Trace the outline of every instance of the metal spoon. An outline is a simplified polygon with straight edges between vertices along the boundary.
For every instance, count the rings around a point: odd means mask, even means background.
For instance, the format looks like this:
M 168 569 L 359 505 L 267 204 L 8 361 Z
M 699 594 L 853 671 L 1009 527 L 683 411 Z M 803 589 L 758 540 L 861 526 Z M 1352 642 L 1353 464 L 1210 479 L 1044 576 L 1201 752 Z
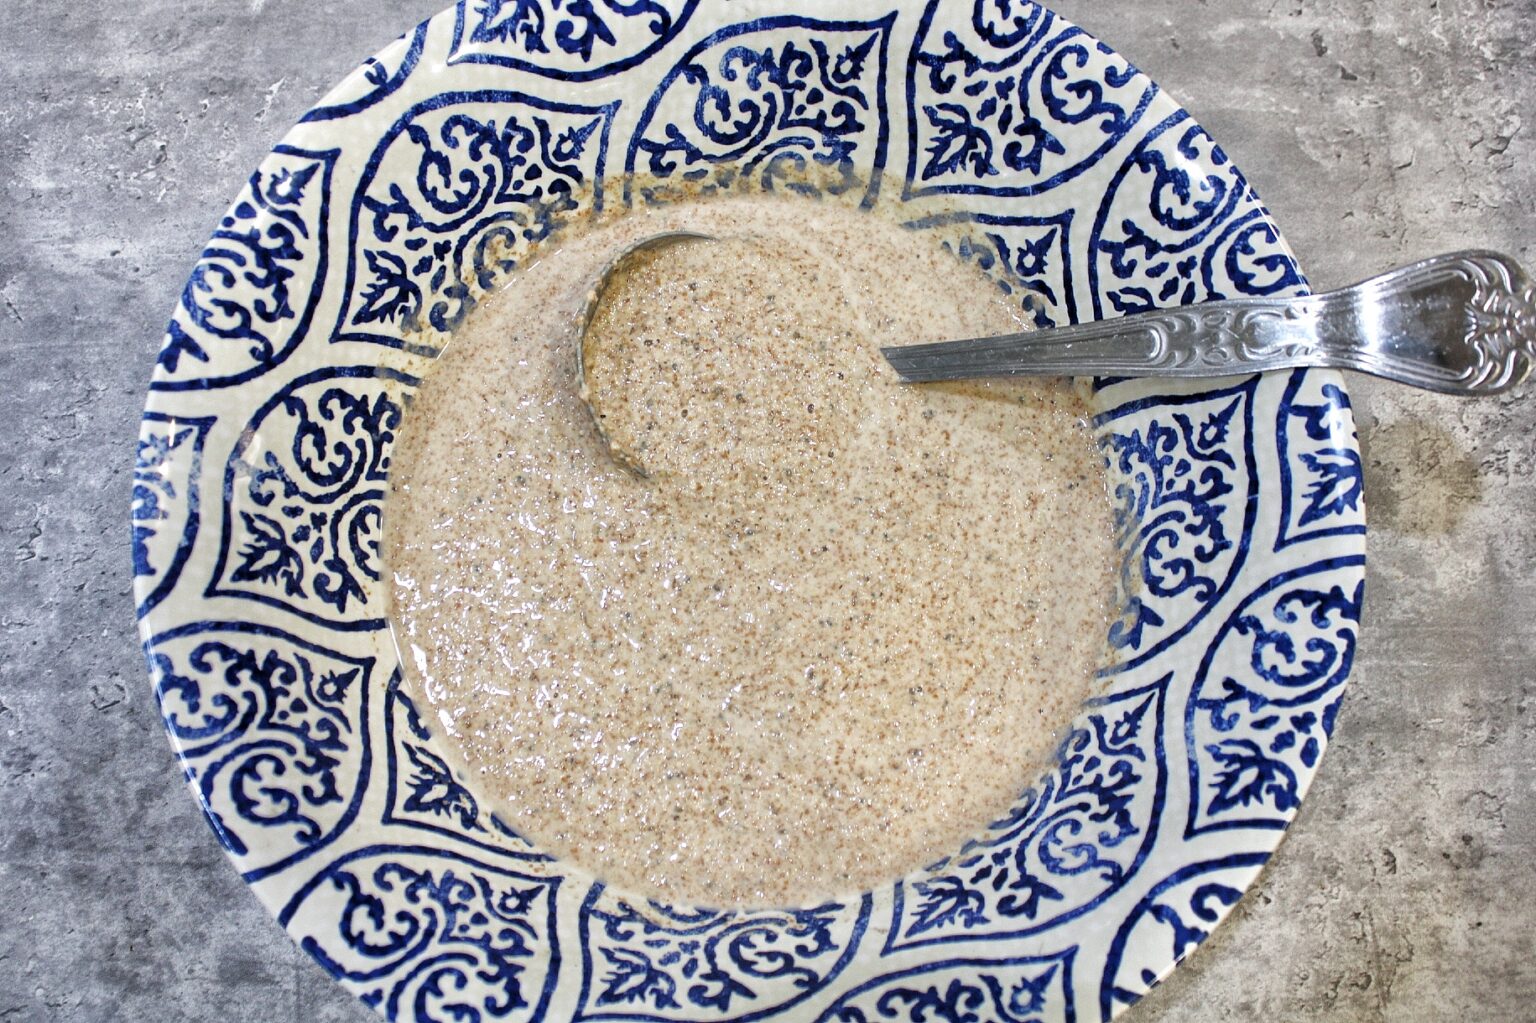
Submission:
M 1348 288 L 1309 297 L 1219 301 L 1013 335 L 887 348 L 882 351 L 905 383 L 1006 375 L 1210 377 L 1303 367 L 1347 368 L 1446 394 L 1492 395 L 1525 381 L 1536 362 L 1536 292 L 1528 275 L 1509 257 L 1486 251 L 1468 251 L 1433 257 L 1372 278 Z
M 601 411 L 599 397 L 588 384 L 586 337 L 609 287 L 640 255 L 653 255 L 659 250 L 688 241 L 713 240 L 711 236 L 689 231 L 674 231 L 648 236 L 619 251 L 601 270 L 592 289 L 587 296 L 581 326 L 576 339 L 575 354 L 579 394 L 590 415 L 599 438 L 615 462 L 642 479 L 649 475 L 632 454 L 613 442 L 604 425 L 605 414 Z
M 1436 256 L 1331 292 L 1299 298 L 1226 300 L 1011 335 L 885 348 L 881 351 L 905 383 L 1007 375 L 1213 377 L 1303 367 L 1345 368 L 1451 395 L 1494 395 L 1522 383 L 1536 366 L 1536 286 L 1512 257 L 1476 250 Z M 601 272 L 588 298 L 575 352 L 580 391 L 598 433 L 614 460 L 640 477 L 647 474 L 631 453 L 613 444 L 604 427 L 600 403 L 587 384 L 586 334 L 611 282 L 637 257 L 689 240 L 710 240 L 710 236 L 681 230 L 646 237 L 618 253 Z

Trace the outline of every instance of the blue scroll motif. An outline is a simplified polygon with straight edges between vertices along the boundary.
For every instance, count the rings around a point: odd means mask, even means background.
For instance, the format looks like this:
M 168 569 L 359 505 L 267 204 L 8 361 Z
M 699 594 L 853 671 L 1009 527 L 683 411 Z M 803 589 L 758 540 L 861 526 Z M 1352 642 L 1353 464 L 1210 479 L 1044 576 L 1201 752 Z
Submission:
M 385 134 L 373 154 L 354 199 L 346 299 L 333 341 L 357 340 L 412 348 L 411 335 L 421 330 L 450 331 L 471 309 L 476 291 L 492 288 L 531 246 L 546 237 L 562 215 L 600 203 L 608 131 L 616 104 L 598 107 L 554 103 L 508 91 L 444 93 L 410 110 Z
M 566 81 L 584 81 L 612 74 L 640 63 L 676 36 L 692 15 L 699 0 L 460 0 L 456 9 L 453 42 L 448 64 L 471 62 L 494 64 Z
M 888 974 L 851 991 L 818 1018 L 816 1023 L 874 1023 L 887 1019 L 895 1023 L 980 1023 L 983 1019 L 1003 1023 L 1072 1023 L 1077 1016 L 1072 995 L 1072 960 L 1075 948 L 1053 957 L 957 958 Z
M 349 116 L 370 108 L 398 91 L 417 66 L 424 48 L 429 26 L 429 22 L 424 22 L 366 61 L 319 105 L 313 108 L 302 117 L 300 123 L 331 120 Z
M 1253 379 L 1234 387 L 1183 396 L 1163 396 L 1133 401 L 1097 418 L 1100 442 L 1109 460 L 1117 543 L 1123 557 L 1119 579 L 1121 618 L 1111 625 L 1110 643 L 1126 657 L 1119 670 L 1138 664 L 1178 639 L 1203 618 L 1227 590 L 1250 549 L 1254 498 L 1258 489 L 1252 426 Z
M 1309 538 L 1365 533 L 1363 498 L 1363 469 L 1349 397 L 1337 384 L 1324 382 L 1321 374 L 1298 371 L 1291 376 L 1281 400 L 1276 422 L 1276 440 L 1281 479 L 1281 512 L 1277 551 Z
M 490 808 L 483 807 L 436 748 L 431 731 L 411 698 L 401 689 L 401 677 L 398 672 L 391 682 L 386 696 L 387 788 L 383 821 L 445 836 L 504 855 L 530 861 L 549 861 L 549 855 L 537 851 L 528 841 L 505 825 Z
M 1157 88 L 1112 50 L 1028 0 L 932 0 L 923 16 L 911 59 L 908 81 L 909 144 L 906 197 L 943 193 L 973 193 L 1006 196 L 1035 195 L 1068 182 L 1099 162 L 1141 120 Z M 946 26 L 940 35 L 934 24 Z
M 863 984 L 844 996 L 817 1019 L 817 1023 L 981 1023 L 1072 1023 L 1076 1018 L 1071 978 L 1075 947 L 1057 955 L 947 960 L 894 972 Z
M 169 391 L 228 386 L 251 379 L 279 364 L 304 337 L 325 281 L 328 256 L 327 225 L 332 168 L 339 151 L 314 152 L 280 144 L 252 176 L 211 237 L 189 278 L 165 334 L 152 389 Z
M 861 187 L 872 202 L 885 160 L 888 124 L 885 102 L 885 81 L 892 14 L 875 22 L 829 21 L 799 17 L 775 17 L 723 28 L 690 49 L 658 86 L 629 145 L 626 170 L 703 191 L 734 186 L 742 174 L 771 190 L 782 180 L 797 191 L 815 191 L 816 179 L 803 173 L 809 167 L 834 171 L 827 190 L 835 195 Z M 646 199 L 666 198 L 665 187 L 645 186 Z
M 1112 942 L 1100 988 L 1100 1018 L 1107 1020 L 1146 994 L 1169 971 L 1193 951 L 1232 908 L 1268 858 L 1268 852 L 1233 854 L 1217 860 L 1184 865 L 1156 885 L 1122 922 Z
M 1246 181 L 1205 131 L 1180 110 L 1153 129 L 1120 168 L 1098 211 L 1091 241 L 1090 271 L 1096 319 L 1221 298 L 1306 294 L 1306 283 L 1291 257 L 1280 249 L 1279 232 Z
M 1166 784 L 1163 748 L 1163 705 L 1167 676 L 1157 683 L 1096 700 L 1063 740 L 1054 769 L 1025 793 L 1008 816 L 991 826 L 985 838 L 969 843 L 957 857 L 935 866 L 919 879 L 899 882 L 885 953 L 912 947 L 978 939 L 1014 939 L 1055 927 L 1090 910 L 1135 874 L 1154 838 Z
M 317 852 L 352 821 L 366 781 L 370 756 L 364 731 L 373 659 L 323 647 L 281 631 L 247 623 L 199 623 L 154 637 L 144 648 L 160 713 L 211 826 L 251 881 Z
M 279 921 L 311 956 L 369 1005 L 390 1019 L 434 1022 L 543 1020 L 560 962 L 556 924 L 556 893 L 560 880 L 522 873 L 497 865 L 418 846 L 383 846 L 361 850 L 335 861 L 304 885 L 279 914 Z
M 214 417 L 177 417 L 155 412 L 146 412 L 142 421 L 135 464 L 131 507 L 133 572 L 141 591 L 148 590 L 137 606 L 140 618 L 161 601 L 175 584 L 196 537 L 200 520 L 199 484 L 204 442 Z
M 308 620 L 347 630 L 382 628 L 378 593 L 380 532 L 389 456 L 401 419 L 403 395 L 418 382 L 407 374 L 376 367 L 340 367 L 306 374 L 275 394 L 256 414 L 232 453 L 226 470 L 223 527 L 216 570 L 207 594 L 243 597 L 283 608 Z
M 577 1019 L 618 1019 L 681 1023 L 701 1019 L 753 1019 L 792 1007 L 819 990 L 839 974 L 850 961 L 867 924 L 871 899 L 866 895 L 852 904 L 833 902 L 807 909 L 734 911 L 687 910 L 651 902 L 641 908 L 614 895 L 597 885 L 582 908 L 583 976 Z
M 1187 834 L 1234 827 L 1282 829 L 1294 814 L 1303 794 L 1302 778 L 1311 776 L 1329 738 L 1354 658 L 1363 598 L 1362 556 L 1331 559 L 1274 577 L 1244 601 L 1228 619 L 1203 659 L 1187 709 L 1191 799 Z
M 966 262 L 971 263 L 996 282 L 1006 294 L 1016 297 L 1036 327 L 1044 328 L 1075 322 L 1078 316 L 1069 251 L 1074 211 L 1044 217 L 962 213 L 939 214 L 906 223 L 912 229 L 944 229 L 944 247 Z

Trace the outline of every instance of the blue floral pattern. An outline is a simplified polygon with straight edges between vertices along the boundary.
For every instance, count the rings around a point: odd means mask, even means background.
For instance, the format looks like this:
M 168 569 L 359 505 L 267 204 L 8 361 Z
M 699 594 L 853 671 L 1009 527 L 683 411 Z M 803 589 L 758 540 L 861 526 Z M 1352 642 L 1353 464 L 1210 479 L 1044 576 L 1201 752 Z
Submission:
M 475 296 L 517 265 L 519 256 L 548 235 L 561 215 L 599 204 L 612 105 L 597 107 L 548 102 L 513 93 L 487 91 L 440 96 L 407 114 L 380 142 L 354 200 L 348 296 L 337 331 L 337 339 L 370 341 L 397 347 L 410 345 L 414 333 L 452 330 L 473 305 Z
M 1353 661 L 1360 620 L 1364 528 L 1360 455 L 1342 379 L 1324 371 L 1186 383 L 1096 380 L 1091 391 L 1124 553 L 1110 666 L 1039 778 L 976 841 L 892 884 L 807 907 L 729 910 L 650 904 L 551 857 L 500 819 L 494 797 L 455 765 L 427 706 L 414 700 L 385 618 L 379 549 L 391 450 L 419 376 L 464 314 L 568 218 L 603 208 L 606 185 L 632 206 L 730 190 L 783 189 L 884 210 L 994 279 L 1041 327 L 1209 298 L 1305 292 L 1306 284 L 1263 206 L 1219 147 L 1176 105 L 1109 48 L 1028 0 L 845 0 L 835 19 L 721 0 L 467 0 L 395 41 L 313 109 L 250 178 L 194 268 L 160 353 L 136 452 L 131 526 L 136 598 L 157 707 L 207 819 L 235 863 L 298 942 L 330 973 L 389 1018 L 409 1021 L 1042 1023 L 1114 1016 L 1206 937 L 1252 879 L 1294 814 L 1323 753 Z M 902 181 L 882 183 L 892 145 Z
M 282 361 L 304 335 L 319 297 L 329 258 L 327 232 L 331 173 L 337 150 L 314 152 L 282 144 L 254 174 L 220 223 L 188 280 L 164 337 L 153 387 L 160 390 L 203 389 L 237 384 L 267 371 Z
M 218 567 L 208 594 L 240 596 L 280 606 L 304 618 L 351 629 L 382 628 L 379 594 L 374 590 L 381 573 L 378 559 L 385 481 L 404 394 L 417 380 L 391 370 L 323 370 L 300 378 L 269 401 L 256 416 L 230 457 L 225 479 L 226 504 Z M 255 442 L 264 433 L 289 439 L 286 449 Z
M 1199 754 L 1190 758 L 1191 794 L 1189 834 L 1232 826 L 1283 828 L 1297 809 L 1304 791 L 1303 780 L 1315 768 L 1333 728 L 1343 685 L 1352 669 L 1360 621 L 1364 583 L 1359 578 L 1360 558 L 1334 559 L 1275 577 L 1242 603 L 1225 624 L 1202 664 L 1189 706 L 1188 742 Z
M 161 717 L 177 749 L 183 769 L 220 841 L 252 880 L 308 856 L 330 840 L 352 818 L 367 775 L 369 754 L 359 729 L 365 719 L 373 658 L 342 653 L 285 633 L 238 623 L 198 625 L 164 634 L 145 648 Z
M 1070 951 L 1057 957 L 1013 957 L 949 960 L 890 974 L 860 986 L 818 1019 L 818 1023 L 875 1023 L 889 1020 L 898 1023 L 978 1023 L 983 1019 L 1000 1023 L 1071 1023 L 1076 1018 L 1069 983 L 1073 957 Z
M 338 119 L 351 116 L 372 107 L 397 92 L 417 66 L 425 46 L 429 23 L 425 22 L 369 59 L 301 119 L 301 123 Z
M 771 190 L 780 179 L 794 179 L 793 189 L 806 190 L 807 167 L 830 168 L 839 178 L 827 189 L 834 193 L 862 187 L 872 198 L 884 163 L 888 128 L 884 95 L 888 44 L 893 15 L 873 22 L 830 22 L 798 17 L 772 18 L 724 30 L 697 44 L 664 79 L 652 98 L 631 141 L 626 170 L 664 181 L 673 178 L 699 191 L 731 186 L 743 178 Z M 645 198 L 653 200 L 667 194 L 650 185 Z
M 1221 148 L 1181 110 L 1153 129 L 1121 168 L 1099 210 L 1091 243 L 1095 317 L 1101 318 L 1214 299 L 1305 293 L 1305 282 L 1291 257 L 1279 245 L 1279 234 L 1265 209 Z
M 971 843 L 954 859 L 929 869 L 920 879 L 899 883 L 886 951 L 961 940 L 1016 938 L 1050 928 L 1104 900 L 1138 869 L 1154 834 L 1164 788 L 1164 756 L 1160 744 L 1165 678 L 1153 685 L 1100 700 L 1065 736 L 1053 770 L 1025 793 L 1006 817 L 992 825 L 985 839 Z
M 454 42 L 448 63 L 473 62 L 493 64 L 570 81 L 602 76 L 634 65 L 662 47 L 685 26 L 699 0 L 460 0 L 455 12 Z
M 435 833 L 449 839 L 520 859 L 538 861 L 550 859 L 483 807 L 441 754 L 434 751 L 433 733 L 409 696 L 401 690 L 398 672 L 389 687 L 386 710 L 388 785 L 384 822 Z
M 764 912 L 725 912 L 633 903 L 596 886 L 583 909 L 583 978 L 579 1018 L 693 1021 L 701 1018 L 730 1019 L 749 1013 L 754 1017 L 791 1008 L 826 985 L 843 970 L 865 927 L 869 912 L 868 896 L 848 904 L 833 902 L 805 909 Z
M 174 584 L 197 536 L 200 508 L 199 481 L 205 436 L 215 420 L 211 417 L 178 418 L 150 411 L 143 416 L 134 469 L 131 511 L 133 574 L 149 592 L 139 601 L 138 612 L 141 617 L 160 601 Z
M 1190 863 L 1177 869 L 1157 884 L 1124 920 L 1111 945 L 1099 993 L 1101 1019 L 1108 1020 L 1149 991 L 1172 968 L 1209 936 L 1211 930 L 1233 907 L 1267 858 L 1267 854 L 1233 854 L 1214 861 Z
M 1121 617 L 1110 627 L 1109 642 L 1125 656 L 1125 667 L 1141 662 L 1193 628 L 1225 593 L 1251 545 L 1252 501 L 1258 485 L 1252 445 L 1252 399 L 1255 381 L 1237 387 L 1199 393 L 1188 398 L 1166 398 L 1126 404 L 1099 419 L 1100 441 L 1110 461 L 1118 548 L 1123 555 L 1117 594 Z
M 1069 211 L 1047 217 L 962 213 L 932 215 L 909 222 L 907 226 L 915 230 L 946 229 L 951 236 L 943 242 L 950 251 L 990 276 L 1006 294 L 1016 296 L 1037 327 L 1042 328 L 1077 322 L 1077 307 L 1069 249 L 1074 212 Z
M 1365 527 L 1363 501 L 1363 469 L 1349 397 L 1340 385 L 1303 372 L 1294 372 L 1281 399 L 1275 431 L 1281 477 L 1281 528 L 1276 547 L 1283 548 L 1306 539 L 1338 534 L 1363 534 Z
M 500 866 L 426 849 L 390 847 L 364 850 L 339 859 L 304 885 L 278 916 L 303 947 L 330 972 L 388 1018 L 433 1021 L 485 1020 L 528 1021 L 543 1019 L 559 963 L 555 922 L 558 880 L 516 872 Z
M 1111 50 L 1047 10 L 1027 0 L 932 0 L 923 18 L 908 80 L 909 134 L 908 196 L 953 192 L 1011 196 L 1031 195 L 1055 188 L 1088 169 L 1130 132 L 1146 111 L 1156 87 Z

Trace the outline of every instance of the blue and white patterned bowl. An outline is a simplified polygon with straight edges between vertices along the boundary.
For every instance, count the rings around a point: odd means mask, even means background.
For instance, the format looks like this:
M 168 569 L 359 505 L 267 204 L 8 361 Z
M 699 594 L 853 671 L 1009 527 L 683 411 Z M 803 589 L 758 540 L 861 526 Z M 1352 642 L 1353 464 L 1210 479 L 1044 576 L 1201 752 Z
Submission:
M 297 125 L 248 180 L 192 272 L 158 358 L 139 442 L 132 513 L 137 603 L 156 698 L 189 783 L 232 861 L 294 939 L 370 1006 L 401 1020 L 1106 1020 L 1135 1000 L 1201 941 L 1248 887 L 1292 818 L 1318 764 L 1351 667 L 1360 615 L 1364 539 L 1360 461 L 1341 378 L 1323 371 L 1195 383 L 1101 382 L 1095 393 L 1132 592 L 1111 637 L 1122 663 L 1076 722 L 1055 765 L 980 842 L 893 885 L 824 905 L 781 911 L 726 912 L 655 905 L 606 887 L 510 833 L 448 769 L 406 693 L 385 624 L 377 547 L 389 454 L 408 394 L 432 355 L 410 327 L 443 332 L 570 207 L 648 201 L 626 182 L 635 173 L 706 188 L 740 172 L 768 185 L 805 165 L 849 171 L 844 184 L 949 243 L 1017 293 L 1044 325 L 1225 296 L 1302 293 L 1306 285 L 1270 218 L 1227 157 L 1184 111 L 1114 52 L 1043 8 L 1018 0 L 761 0 L 473 0 L 421 25 L 360 68 Z

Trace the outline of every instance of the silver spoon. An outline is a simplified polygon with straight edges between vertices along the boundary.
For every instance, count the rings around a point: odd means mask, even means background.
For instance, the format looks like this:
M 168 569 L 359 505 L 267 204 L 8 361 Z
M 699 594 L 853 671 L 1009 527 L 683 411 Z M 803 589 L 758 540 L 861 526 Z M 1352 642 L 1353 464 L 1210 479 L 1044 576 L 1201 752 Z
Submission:
M 1213 377 L 1302 367 L 1351 369 L 1446 394 L 1492 396 L 1522 383 L 1536 366 L 1536 286 L 1512 257 L 1476 250 L 1433 257 L 1331 292 L 1306 297 L 1217 301 L 1043 330 L 984 338 L 883 348 L 882 352 L 905 383 L 1014 375 L 1182 377 Z M 711 239 L 708 235 L 678 230 L 646 237 L 618 253 L 603 269 L 588 297 L 575 352 L 580 391 L 599 436 L 616 462 L 643 478 L 647 474 L 632 454 L 613 444 L 605 429 L 599 401 L 588 386 L 585 336 L 610 284 L 634 258 L 683 241 Z
M 1310 297 L 1219 301 L 1013 335 L 887 348 L 882 351 L 905 383 L 1007 375 L 1211 377 L 1302 367 L 1345 368 L 1452 395 L 1492 395 L 1523 382 L 1536 364 L 1536 288 L 1512 258 L 1488 251 L 1467 251 L 1433 257 L 1369 279 L 1350 287 Z
M 642 479 L 649 475 L 632 454 L 613 442 L 606 429 L 598 395 L 594 394 L 588 383 L 586 337 L 609 287 L 636 258 L 643 255 L 653 255 L 661 249 L 684 242 L 713 240 L 712 236 L 689 231 L 672 231 L 646 237 L 621 250 L 613 256 L 598 274 L 592 290 L 588 293 L 575 348 L 576 367 L 580 398 L 588 410 L 599 438 L 615 462 Z

